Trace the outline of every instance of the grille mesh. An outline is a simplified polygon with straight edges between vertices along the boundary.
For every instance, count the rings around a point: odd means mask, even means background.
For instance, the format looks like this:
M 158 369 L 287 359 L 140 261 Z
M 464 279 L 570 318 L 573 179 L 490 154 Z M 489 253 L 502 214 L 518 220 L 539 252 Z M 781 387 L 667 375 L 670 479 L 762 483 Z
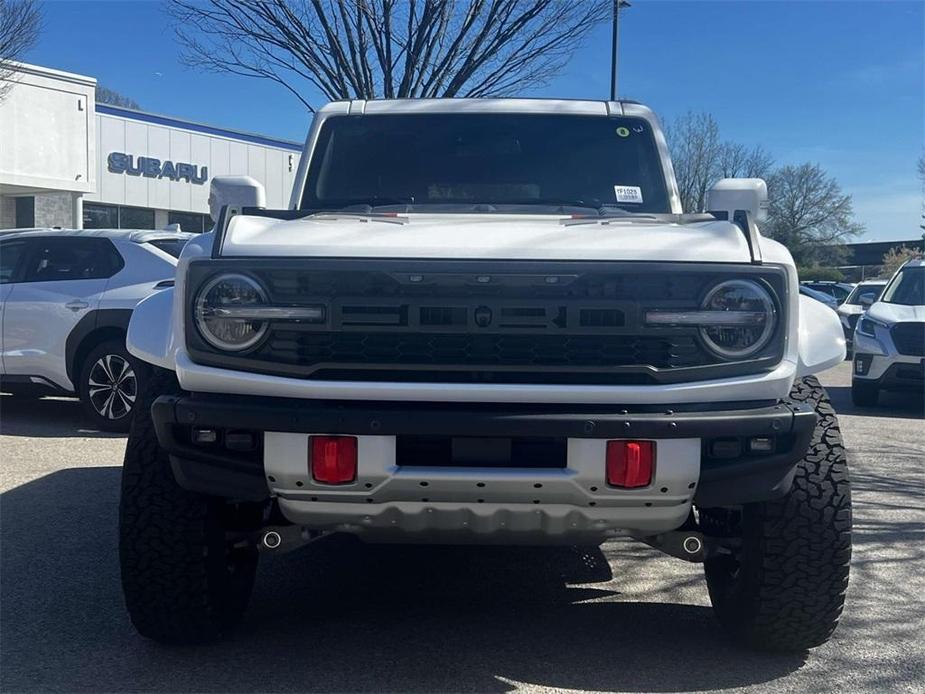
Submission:
M 906 322 L 897 324 L 891 329 L 891 334 L 895 345 L 900 354 L 911 356 L 925 356 L 925 322 Z
M 606 367 L 648 365 L 658 368 L 674 368 L 704 364 L 705 354 L 692 336 L 650 337 L 614 335 L 601 336 L 436 334 L 413 333 L 329 332 L 318 333 L 276 329 L 259 354 L 289 364 L 339 363 L 356 365 L 373 364 L 459 366 L 468 368 L 510 366 Z

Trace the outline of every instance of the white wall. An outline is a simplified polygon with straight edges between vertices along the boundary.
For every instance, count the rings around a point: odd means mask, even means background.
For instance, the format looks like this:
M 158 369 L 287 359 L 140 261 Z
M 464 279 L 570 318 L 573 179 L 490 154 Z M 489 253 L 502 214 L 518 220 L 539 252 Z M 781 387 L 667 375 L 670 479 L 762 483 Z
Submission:
M 139 114 L 138 119 L 97 112 L 96 136 L 98 192 L 84 196 L 85 201 L 160 209 L 208 213 L 209 182 L 215 175 L 251 175 L 266 186 L 268 207 L 287 208 L 300 154 L 295 151 L 172 126 L 143 121 L 145 114 Z M 203 184 L 110 172 L 108 168 L 108 155 L 117 152 L 134 155 L 136 167 L 138 157 L 143 156 L 176 163 L 187 163 L 208 168 L 208 178 Z
M 88 193 L 95 191 L 97 170 L 94 164 L 96 158 L 95 79 L 84 76 L 18 63 L 11 90 L 0 103 L 0 186 L 48 189 Z

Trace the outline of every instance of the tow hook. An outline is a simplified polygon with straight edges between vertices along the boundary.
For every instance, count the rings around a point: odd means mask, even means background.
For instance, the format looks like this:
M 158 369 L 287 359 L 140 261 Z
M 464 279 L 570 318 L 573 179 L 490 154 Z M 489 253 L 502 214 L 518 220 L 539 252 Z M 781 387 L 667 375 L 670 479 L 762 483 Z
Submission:
M 688 530 L 677 530 L 650 536 L 633 536 L 638 540 L 669 555 L 689 562 L 698 563 L 704 561 L 704 548 L 703 535 L 699 532 Z
M 258 532 L 256 544 L 260 552 L 280 554 L 290 552 L 323 537 L 326 533 L 294 525 L 287 526 L 268 526 Z

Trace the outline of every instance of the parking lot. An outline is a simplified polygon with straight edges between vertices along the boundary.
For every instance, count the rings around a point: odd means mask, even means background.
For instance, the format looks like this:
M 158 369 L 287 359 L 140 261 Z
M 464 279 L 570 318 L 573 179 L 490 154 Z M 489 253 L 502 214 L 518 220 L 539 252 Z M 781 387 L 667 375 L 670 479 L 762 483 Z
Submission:
M 85 429 L 76 401 L 0 399 L 2 552 L 0 570 L 3 691 L 496 691 L 553 689 L 636 691 L 923 691 L 925 606 L 925 441 L 921 399 L 888 394 L 877 409 L 857 410 L 850 403 L 850 364 L 844 363 L 821 377 L 838 409 L 852 467 L 855 523 L 853 568 L 845 617 L 831 642 L 807 654 L 768 656 L 745 651 L 726 640 L 713 619 L 700 569 L 630 541 L 611 542 L 600 548 L 430 548 L 365 546 L 336 539 L 263 561 L 250 611 L 243 626 L 226 642 L 192 649 L 163 648 L 136 636 L 122 607 L 117 560 L 118 489 L 124 438 Z

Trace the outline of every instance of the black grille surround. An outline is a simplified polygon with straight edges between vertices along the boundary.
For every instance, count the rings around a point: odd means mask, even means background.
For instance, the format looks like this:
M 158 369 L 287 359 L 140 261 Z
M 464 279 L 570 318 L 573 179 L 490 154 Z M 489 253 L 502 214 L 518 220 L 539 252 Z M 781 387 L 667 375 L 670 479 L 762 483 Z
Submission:
M 188 269 L 186 331 L 189 356 L 199 364 L 242 371 L 321 380 L 464 383 L 571 384 L 638 385 L 704 380 L 771 370 L 782 358 L 785 340 L 787 283 L 784 268 L 773 266 L 685 263 L 350 259 L 225 258 L 193 261 Z M 746 276 L 762 283 L 775 298 L 778 322 L 770 343 L 748 361 L 725 361 L 706 348 L 696 327 L 656 327 L 643 324 L 644 312 L 651 309 L 695 309 L 715 282 Z M 325 321 L 318 323 L 274 322 L 261 342 L 243 355 L 214 350 L 200 335 L 191 314 L 198 288 L 217 274 L 240 271 L 257 279 L 267 290 L 270 303 L 280 306 L 325 306 Z
M 894 325 L 891 329 L 891 336 L 898 352 L 903 355 L 910 356 L 918 356 L 925 357 L 925 322 L 902 322 Z

